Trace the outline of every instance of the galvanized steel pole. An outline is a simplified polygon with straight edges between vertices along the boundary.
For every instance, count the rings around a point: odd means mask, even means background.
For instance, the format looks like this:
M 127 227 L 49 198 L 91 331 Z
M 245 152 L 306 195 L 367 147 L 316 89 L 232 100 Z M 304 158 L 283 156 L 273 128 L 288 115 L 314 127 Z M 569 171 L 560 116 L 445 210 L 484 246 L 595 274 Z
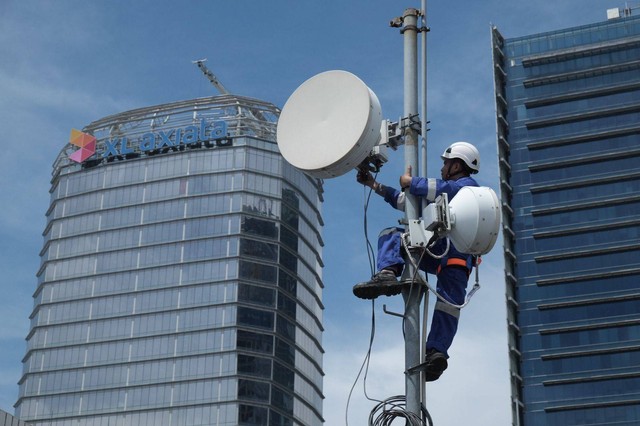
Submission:
M 419 172 L 418 161 L 418 133 L 412 121 L 418 117 L 417 41 L 419 11 L 411 8 L 404 11 L 402 32 L 404 40 L 404 117 L 406 121 L 404 129 L 405 171 L 410 165 L 413 176 Z M 420 307 L 423 294 L 423 289 L 421 285 L 404 286 L 403 293 L 406 309 L 403 323 L 405 342 L 405 371 L 421 363 Z M 406 410 L 421 417 L 421 382 L 419 373 L 406 375 L 405 381 L 406 401 Z M 406 191 L 405 217 L 407 221 L 418 219 L 420 214 L 420 203 L 417 197 L 410 194 Z M 411 262 L 406 262 L 406 266 L 403 272 L 402 280 L 409 281 L 415 278 L 418 273 Z M 406 256 L 413 256 L 410 252 Z
M 420 155 L 420 176 L 428 177 L 427 134 L 428 130 L 427 99 L 427 34 L 429 30 L 426 23 L 427 11 L 427 0 L 421 0 L 421 38 L 420 61 L 421 91 L 421 134 Z M 425 291 L 424 299 L 422 325 L 421 342 L 426 342 L 428 328 L 427 323 L 429 300 L 429 292 Z M 421 386 L 421 401 L 426 404 L 426 381 Z M 427 205 L 422 205 L 422 218 L 426 216 Z M 420 348 L 425 351 L 421 353 L 421 359 L 426 350 L 425 346 Z M 426 275 L 424 279 L 428 279 Z

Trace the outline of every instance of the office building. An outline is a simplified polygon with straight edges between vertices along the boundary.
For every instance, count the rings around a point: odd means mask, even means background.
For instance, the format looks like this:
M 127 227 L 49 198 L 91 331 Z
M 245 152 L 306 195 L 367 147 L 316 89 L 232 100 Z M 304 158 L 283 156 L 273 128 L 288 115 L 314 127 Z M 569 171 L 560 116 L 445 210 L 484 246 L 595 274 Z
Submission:
M 80 131 L 74 131 L 54 163 L 44 240 L 16 410 L 16 416 L 34 425 L 68 426 L 137 425 L 322 425 L 322 301 L 321 218 L 322 183 L 296 170 L 281 158 L 274 139 L 279 109 L 259 100 L 227 94 L 127 111 L 95 121 Z
M 503 228 L 509 339 L 513 424 L 521 426 L 612 425 L 637 425 L 640 418 L 640 17 L 614 8 L 602 22 L 524 37 L 504 38 L 497 28 L 492 28 L 498 143 L 503 211 Z
M 2 410 L 0 410 L 0 426 L 28 426 L 28 424 L 18 419 Z

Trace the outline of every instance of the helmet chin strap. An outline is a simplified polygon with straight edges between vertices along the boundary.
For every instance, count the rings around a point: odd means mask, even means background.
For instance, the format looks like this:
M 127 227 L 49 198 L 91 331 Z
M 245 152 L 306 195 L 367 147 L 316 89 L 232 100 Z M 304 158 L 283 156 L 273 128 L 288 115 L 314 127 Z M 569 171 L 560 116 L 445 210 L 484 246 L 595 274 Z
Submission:
M 444 177 L 445 180 L 449 180 L 452 176 L 451 174 L 451 170 L 452 166 L 454 163 L 453 161 L 450 161 L 447 168 L 446 173 Z
M 450 161 L 446 171 L 446 173 L 443 178 L 446 180 L 455 179 L 459 178 L 462 175 L 466 175 L 463 168 L 462 168 L 456 173 L 452 175 L 451 173 L 451 169 L 454 164 L 454 161 Z

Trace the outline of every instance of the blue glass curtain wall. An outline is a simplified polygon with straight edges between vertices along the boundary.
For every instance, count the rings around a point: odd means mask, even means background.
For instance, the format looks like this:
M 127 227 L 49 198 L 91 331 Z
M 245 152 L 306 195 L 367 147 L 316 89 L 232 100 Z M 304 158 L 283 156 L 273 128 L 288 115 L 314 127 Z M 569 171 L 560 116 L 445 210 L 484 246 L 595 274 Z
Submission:
M 510 344 L 514 425 L 627 424 L 637 424 L 640 398 L 640 244 L 640 74 L 640 17 L 631 16 L 591 25 L 506 40 L 494 29 L 493 35 L 499 151 L 501 158 L 501 174 L 507 269 L 507 284 L 512 300 Z

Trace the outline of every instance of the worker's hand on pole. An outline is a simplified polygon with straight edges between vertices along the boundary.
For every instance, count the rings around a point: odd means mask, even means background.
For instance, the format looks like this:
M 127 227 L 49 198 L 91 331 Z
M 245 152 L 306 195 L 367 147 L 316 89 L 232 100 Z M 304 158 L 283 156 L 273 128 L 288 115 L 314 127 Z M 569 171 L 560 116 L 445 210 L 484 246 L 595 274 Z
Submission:
M 410 164 L 407 168 L 406 172 L 400 178 L 400 187 L 403 189 L 407 188 L 411 185 L 412 175 L 412 168 Z

